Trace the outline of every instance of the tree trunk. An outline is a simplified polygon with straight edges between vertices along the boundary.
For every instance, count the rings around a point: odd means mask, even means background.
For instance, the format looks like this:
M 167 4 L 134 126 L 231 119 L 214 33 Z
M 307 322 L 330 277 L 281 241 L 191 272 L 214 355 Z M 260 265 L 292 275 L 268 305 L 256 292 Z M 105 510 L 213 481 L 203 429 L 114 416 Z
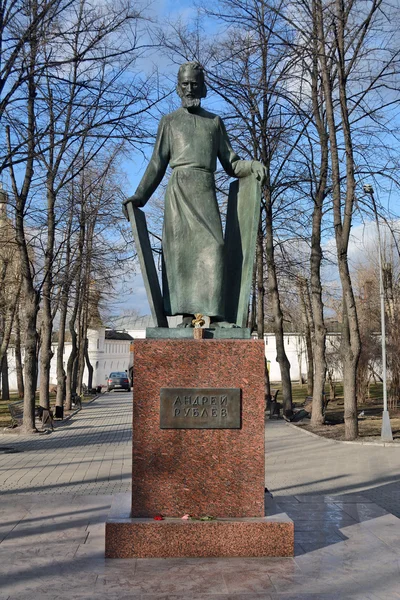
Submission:
M 73 366 L 72 377 L 72 388 L 75 393 L 79 392 L 78 391 L 78 368 L 79 364 L 78 359 L 78 351 L 79 347 L 77 342 L 76 349 L 76 354 Z
M 71 336 L 71 345 L 72 343 L 71 352 L 67 362 L 66 383 L 66 397 L 65 406 L 66 410 L 71 410 L 72 406 L 72 394 L 76 392 L 76 377 L 74 377 L 77 352 L 77 335 L 75 329 L 75 323 L 78 307 L 78 299 L 75 299 L 75 304 L 74 308 L 73 313 L 69 322 L 69 329 Z M 76 293 L 78 294 L 78 290 Z
M 68 306 L 68 293 L 63 290 L 60 306 L 60 318 L 58 334 L 57 361 L 57 383 L 56 406 L 62 408 L 66 397 L 66 373 L 64 367 L 65 336 L 65 332 Z
M 264 364 L 265 372 L 264 370 L 265 376 L 264 374 L 265 380 L 265 409 L 269 408 L 272 397 L 271 392 L 270 378 L 269 377 L 268 364 L 267 359 L 265 359 Z
M 264 339 L 264 298 L 265 294 L 264 279 L 264 271 L 263 248 L 262 214 L 260 210 L 260 218 L 258 231 L 256 252 L 257 290 L 257 333 L 258 339 Z
M 329 383 L 329 398 L 331 401 L 336 399 L 336 387 L 331 374 L 328 375 Z
M 266 201 L 266 258 L 268 273 L 268 287 L 269 297 L 271 304 L 275 337 L 276 337 L 277 361 L 280 367 L 282 385 L 283 409 L 285 416 L 290 416 L 293 414 L 291 381 L 290 374 L 290 363 L 287 357 L 284 346 L 283 315 L 281 308 L 275 262 L 274 257 L 272 214 L 271 200 L 269 192 L 265 191 L 264 193 Z
M 333 215 L 337 256 L 338 266 L 344 301 L 344 336 L 342 333 L 342 353 L 344 365 L 344 377 L 346 381 L 344 388 L 345 440 L 353 440 L 358 434 L 356 385 L 356 372 L 361 348 L 359 327 L 356 308 L 348 264 L 348 247 L 353 215 L 355 192 L 355 179 L 353 150 L 346 85 L 346 70 L 344 28 L 347 16 L 342 0 L 336 0 L 333 9 L 337 14 L 329 13 L 328 32 L 325 31 L 323 2 L 316 0 L 313 4 L 318 40 L 318 58 L 321 68 L 321 75 L 324 93 L 330 145 L 330 150 L 332 185 Z M 338 95 L 340 103 L 340 113 L 339 124 L 336 124 L 334 100 L 337 95 L 333 88 L 333 79 L 332 70 L 337 71 Z M 346 172 L 345 179 L 340 167 L 338 136 L 340 131 L 343 136 L 343 144 L 345 151 Z M 333 17 L 335 32 L 334 38 L 335 54 L 330 47 L 330 38 Z M 335 60 L 331 69 L 331 55 Z M 329 62 L 327 56 L 327 46 L 329 50 Z
M 66 400 L 65 404 L 66 410 L 71 410 L 72 404 L 72 396 L 76 391 L 76 384 L 77 386 L 76 377 L 77 341 L 77 334 L 75 328 L 78 312 L 80 300 L 80 273 L 78 273 L 76 280 L 76 284 L 74 304 L 72 314 L 69 323 L 69 329 L 71 337 L 71 352 L 67 362 L 66 385 Z
M 311 333 L 308 327 L 305 335 L 306 339 L 307 361 L 307 395 L 312 397 L 314 386 L 314 363 L 312 343 Z
M 88 390 L 91 390 L 93 387 L 93 374 L 94 370 L 92 365 L 90 361 L 88 350 L 88 341 L 86 338 L 85 351 L 85 357 L 86 365 L 88 372 Z
M 356 394 L 357 390 L 357 368 L 359 353 L 354 355 L 351 343 L 351 324 L 348 317 L 347 304 L 345 298 L 343 301 L 343 318 L 341 342 L 341 351 L 343 362 L 343 386 L 344 408 L 345 436 L 346 440 L 352 440 L 358 438 L 357 398 Z
M 27 289 L 23 295 L 24 299 L 25 341 L 24 378 L 25 385 L 24 388 L 24 412 L 22 428 L 24 432 L 29 433 L 36 432 L 35 421 L 35 403 L 37 375 L 37 340 L 38 338 L 36 326 L 37 322 L 37 314 L 39 307 L 39 296 L 33 289 L 29 292 Z
M 357 405 L 353 401 L 353 399 L 356 395 L 356 369 L 354 369 L 354 365 L 345 361 L 343 368 L 343 379 L 344 403 L 345 438 L 350 440 L 355 439 L 358 437 Z
M 307 359 L 307 396 L 313 396 L 314 378 L 314 362 L 312 342 L 312 333 L 313 327 L 311 303 L 310 300 L 307 280 L 304 278 L 300 278 L 299 283 L 299 296 L 302 314 L 302 318 L 306 345 Z
M 86 228 L 86 221 L 84 200 L 84 196 L 82 192 L 81 199 L 79 225 L 78 254 L 77 255 L 74 273 L 76 283 L 75 288 L 75 296 L 72 314 L 69 323 L 69 329 L 71 336 L 71 341 L 72 345 L 70 354 L 67 365 L 66 382 L 66 400 L 65 404 L 66 410 L 71 410 L 72 404 L 72 394 L 76 393 L 77 379 L 77 336 L 75 328 L 79 309 L 81 302 L 81 282 L 82 260 Z M 80 183 L 79 190 L 83 186 Z M 74 280 L 71 277 L 70 281 Z
M 12 303 L 8 307 L 7 311 L 4 306 L 0 314 L 0 362 L 5 354 L 6 354 L 9 346 L 14 322 L 18 306 L 22 283 L 23 282 L 19 281 L 17 289 L 15 291 L 15 296 Z
M 86 347 L 88 342 L 87 338 L 89 311 L 89 301 L 91 281 L 91 268 L 95 221 L 93 219 L 88 222 L 86 237 L 86 258 L 84 266 L 84 272 L 82 280 L 81 300 L 79 308 L 79 330 L 78 347 L 77 368 L 78 378 L 77 385 L 79 394 L 82 394 L 83 388 L 83 380 L 85 365 L 85 355 Z
M 76 361 L 77 363 L 77 391 L 80 396 L 83 391 L 83 381 L 85 365 L 85 350 L 87 342 L 86 338 L 82 336 L 79 341 L 78 348 L 78 352 Z
M 43 317 L 41 329 L 40 370 L 40 388 L 39 393 L 41 406 L 46 409 L 50 409 L 50 398 L 49 394 L 50 380 L 50 371 L 51 361 L 53 357 L 52 346 L 53 314 L 52 316 L 51 296 L 53 289 L 53 277 L 52 273 L 53 267 L 54 243 L 55 237 L 55 219 L 54 208 L 55 204 L 54 187 L 54 181 L 51 172 L 47 178 L 47 243 L 45 255 L 42 306 Z
M 66 234 L 65 268 L 64 281 L 62 287 L 60 306 L 60 314 L 58 340 L 57 355 L 57 385 L 56 406 L 62 408 L 66 400 L 67 384 L 67 376 L 64 367 L 65 337 L 65 333 L 68 309 L 68 298 L 72 283 L 78 272 L 80 267 L 80 255 L 71 272 L 71 236 L 73 219 L 74 215 L 73 208 L 73 201 L 70 204 L 70 212 Z M 81 227 L 78 248 L 81 250 L 83 243 L 83 238 L 84 232 Z M 71 404 L 71 391 L 69 391 L 69 407 Z
M 314 18 L 313 23 L 313 63 L 311 79 L 313 114 L 319 138 L 320 152 L 319 179 L 316 184 L 312 222 L 310 268 L 311 310 L 313 326 L 312 331 L 314 374 L 311 424 L 316 427 L 324 423 L 323 404 L 323 397 L 325 386 L 327 366 L 326 357 L 326 329 L 324 319 L 324 310 L 322 296 L 321 271 L 322 256 L 321 239 L 321 232 L 323 213 L 323 205 L 327 191 L 327 185 L 329 162 L 329 138 L 326 128 L 326 124 L 324 116 L 324 107 L 321 103 L 321 97 L 318 55 L 318 28 L 314 4 L 313 9 Z
M 47 302 L 43 302 L 43 320 L 41 330 L 41 343 L 39 365 L 40 363 L 40 373 L 39 394 L 40 404 L 43 408 L 50 409 L 50 397 L 49 393 L 50 381 L 50 367 L 53 354 L 51 347 L 52 329 L 52 322 L 51 311 L 48 310 L 49 307 L 45 308 Z
M 37 315 L 39 307 L 40 295 L 35 289 L 31 265 L 29 246 L 25 231 L 25 214 L 26 204 L 34 173 L 34 164 L 36 153 L 36 134 L 35 101 L 37 93 L 35 76 L 37 68 L 38 32 L 34 26 L 29 37 L 29 53 L 27 57 L 27 108 L 25 136 L 26 140 L 26 151 L 25 170 L 20 191 L 13 162 L 14 153 L 12 147 L 10 127 L 6 127 L 7 146 L 10 178 L 15 199 L 15 235 L 19 254 L 22 283 L 22 293 L 25 323 L 25 350 L 24 377 L 25 381 L 24 396 L 24 406 L 22 430 L 25 434 L 35 432 L 35 398 L 37 374 Z M 31 17 L 33 22 L 37 19 L 38 9 L 37 1 L 31 4 Z
M 83 289 L 82 298 L 79 310 L 78 321 L 77 353 L 76 362 L 76 374 L 77 372 L 76 386 L 78 395 L 82 394 L 83 377 L 85 365 L 85 355 L 86 333 L 86 313 L 87 315 L 86 304 L 87 300 L 85 297 L 87 293 L 86 289 Z
M 9 378 L 8 365 L 7 352 L 3 357 L 1 364 L 1 397 L 3 401 L 7 401 L 10 399 L 9 390 Z
M 325 389 L 326 374 L 327 368 L 325 343 L 326 345 L 326 330 L 323 313 L 322 290 L 320 275 L 320 269 L 321 258 L 311 259 L 311 278 L 312 300 L 314 328 L 313 341 L 314 383 L 313 390 L 312 413 L 311 423 L 314 427 L 323 424 L 324 420 L 322 399 Z M 322 255 L 321 249 L 319 243 L 311 251 Z
M 311 287 L 311 300 L 313 320 L 313 330 L 312 334 L 313 352 L 313 363 L 314 369 L 312 411 L 311 424 L 314 426 L 318 426 L 324 423 L 323 404 L 323 397 L 325 390 L 326 372 L 327 368 L 326 357 L 326 329 L 324 320 L 322 294 L 321 274 L 322 251 L 320 242 L 322 213 L 322 203 L 315 206 L 313 217 L 313 231 L 312 236 L 310 265 L 311 275 L 310 281 Z
M 24 398 L 24 388 L 23 367 L 21 349 L 21 329 L 20 325 L 19 308 L 16 313 L 15 326 L 15 354 L 16 374 L 17 380 L 18 394 L 19 398 Z

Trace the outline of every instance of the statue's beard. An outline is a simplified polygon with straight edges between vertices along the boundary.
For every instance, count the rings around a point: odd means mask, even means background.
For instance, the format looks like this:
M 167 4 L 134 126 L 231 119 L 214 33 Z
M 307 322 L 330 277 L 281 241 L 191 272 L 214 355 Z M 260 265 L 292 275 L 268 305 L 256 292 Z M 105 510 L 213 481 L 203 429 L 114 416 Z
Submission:
M 199 107 L 201 103 L 201 99 L 197 98 L 189 98 L 184 96 L 183 95 L 181 99 L 182 105 L 182 107 L 187 108 L 197 108 Z

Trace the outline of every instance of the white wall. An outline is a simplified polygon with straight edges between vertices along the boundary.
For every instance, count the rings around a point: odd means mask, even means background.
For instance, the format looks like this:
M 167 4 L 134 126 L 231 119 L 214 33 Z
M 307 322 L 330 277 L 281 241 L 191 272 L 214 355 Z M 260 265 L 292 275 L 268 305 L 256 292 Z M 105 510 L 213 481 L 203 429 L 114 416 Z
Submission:
M 90 360 L 94 369 L 93 378 L 93 387 L 106 384 L 106 380 L 111 372 L 129 370 L 132 365 L 133 355 L 130 351 L 131 340 L 111 340 L 105 339 L 105 328 L 88 331 L 88 348 Z M 285 350 L 291 366 L 291 381 L 298 382 L 301 376 L 306 380 L 307 372 L 307 360 L 305 342 L 304 337 L 300 334 L 295 333 L 284 335 Z M 265 344 L 265 355 L 269 362 L 270 380 L 276 382 L 281 380 L 279 365 L 276 359 L 276 343 L 274 334 L 266 334 L 264 338 Z M 11 391 L 17 389 L 14 349 L 10 348 L 8 352 L 9 370 L 9 382 Z M 50 379 L 51 385 L 57 384 L 56 360 L 57 345 L 53 345 L 54 355 L 51 364 Z M 143 339 L 147 336 L 145 329 L 138 329 L 126 331 L 135 339 Z M 327 349 L 331 348 L 333 343 L 337 345 L 338 335 L 333 334 L 327 337 Z M 66 342 L 64 350 L 64 369 L 71 351 L 71 344 Z M 340 380 L 342 376 L 340 372 L 336 372 L 334 378 Z M 84 381 L 87 385 L 87 371 L 85 367 Z
M 100 328 L 99 330 L 88 330 L 88 346 L 89 358 L 94 370 L 93 375 L 93 388 L 102 385 L 106 385 L 106 380 L 111 371 L 123 371 L 128 370 L 132 363 L 132 356 L 130 350 L 131 340 L 109 340 L 105 339 L 105 328 Z M 14 348 L 10 348 L 8 352 L 9 374 L 9 382 L 10 390 L 17 390 L 17 383 L 15 365 L 15 357 Z M 51 363 L 50 370 L 50 385 L 57 385 L 57 366 L 56 362 L 57 344 L 53 344 L 52 348 L 54 353 Z M 72 348 L 71 342 L 67 342 L 64 347 L 64 356 L 63 360 L 65 370 Z M 84 376 L 83 380 L 86 385 L 88 382 L 88 373 L 85 366 Z
M 128 371 L 132 363 L 130 352 L 130 341 L 120 340 L 110 340 L 106 339 L 103 360 L 99 362 L 99 376 L 103 376 L 103 380 L 102 383 L 105 384 L 107 378 L 112 371 Z
M 299 381 L 301 375 L 306 376 L 307 371 L 307 367 L 305 347 L 303 337 L 297 334 L 285 334 L 284 339 L 284 344 L 286 353 L 291 366 L 290 372 L 292 381 Z M 265 346 L 265 353 L 266 357 L 269 362 L 269 372 L 271 381 L 280 382 L 281 377 L 279 365 L 276 359 L 277 353 L 275 335 L 271 334 L 267 334 L 264 336 Z
M 300 375 L 305 382 L 307 378 L 307 357 L 305 337 L 301 334 L 295 333 L 284 334 L 284 343 L 285 349 L 290 365 L 291 380 L 294 382 L 300 381 Z M 267 334 L 264 336 L 265 346 L 265 354 L 269 364 L 270 380 L 276 382 L 280 382 L 281 378 L 279 365 L 276 359 L 276 342 L 274 334 Z M 326 342 L 327 353 L 336 351 L 340 342 L 340 334 L 328 334 Z M 333 375 L 333 379 L 339 381 L 343 378 L 340 370 L 336 370 Z

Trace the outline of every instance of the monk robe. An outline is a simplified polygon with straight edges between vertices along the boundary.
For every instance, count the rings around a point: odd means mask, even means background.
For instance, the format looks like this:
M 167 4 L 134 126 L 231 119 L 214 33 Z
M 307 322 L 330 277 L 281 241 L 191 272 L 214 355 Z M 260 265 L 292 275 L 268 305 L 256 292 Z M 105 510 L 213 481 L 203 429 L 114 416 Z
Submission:
M 251 174 L 251 161 L 241 161 L 232 148 L 223 123 L 220 117 L 201 108 L 187 109 L 183 107 L 161 119 L 158 130 L 156 143 L 151 160 L 135 193 L 143 207 L 162 180 L 168 166 L 172 169 L 165 196 L 165 210 L 162 240 L 163 263 L 162 268 L 163 296 L 166 315 L 181 315 L 198 313 L 219 319 L 224 319 L 225 306 L 224 287 L 224 245 L 221 219 L 216 196 L 214 175 L 218 158 L 225 171 L 232 177 L 243 177 Z

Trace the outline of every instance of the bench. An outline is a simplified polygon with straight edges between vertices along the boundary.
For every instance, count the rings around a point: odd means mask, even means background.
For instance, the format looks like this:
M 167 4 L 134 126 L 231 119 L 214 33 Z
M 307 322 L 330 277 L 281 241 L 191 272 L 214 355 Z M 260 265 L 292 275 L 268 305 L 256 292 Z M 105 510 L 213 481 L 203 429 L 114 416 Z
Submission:
M 12 421 L 11 428 L 22 424 L 23 420 L 24 406 L 24 401 L 20 400 L 8 405 Z M 53 413 L 51 409 L 45 409 L 39 405 L 35 410 L 35 416 L 39 418 L 42 422 L 42 425 L 49 423 L 52 430 L 54 429 L 53 424 Z
M 54 430 L 53 422 L 54 414 L 53 416 L 53 411 L 51 409 L 47 409 L 40 406 L 38 406 L 35 411 L 36 416 L 42 421 L 42 426 L 46 425 L 48 422 L 50 425 L 52 430 Z
M 73 408 L 77 408 L 82 409 L 82 397 L 80 396 L 76 393 L 72 393 L 71 402 L 72 400 L 71 405 Z
M 279 419 L 280 417 L 280 411 L 282 407 L 282 405 L 276 401 L 279 393 L 279 389 L 271 389 L 271 394 L 270 398 L 267 398 L 266 406 L 266 410 L 270 409 L 269 410 L 270 412 L 269 416 L 269 420 L 274 418 Z
M 21 401 L 17 401 L 11 404 L 8 404 L 8 409 L 9 409 L 12 421 L 11 428 L 15 426 L 21 425 L 23 420 L 23 412 L 24 402 L 22 399 Z

